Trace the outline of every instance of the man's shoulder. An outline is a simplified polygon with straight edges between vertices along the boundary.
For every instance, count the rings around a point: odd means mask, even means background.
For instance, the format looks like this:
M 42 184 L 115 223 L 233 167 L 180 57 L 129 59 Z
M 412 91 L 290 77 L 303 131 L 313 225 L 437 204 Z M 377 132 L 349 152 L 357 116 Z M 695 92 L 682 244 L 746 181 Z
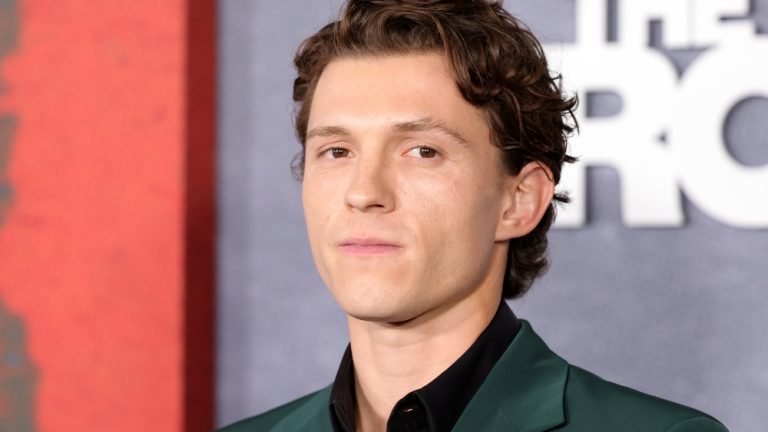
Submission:
M 569 414 L 569 423 L 584 425 L 599 425 L 605 430 L 645 431 L 652 430 L 671 432 L 727 432 L 726 428 L 714 418 L 698 410 L 621 385 L 606 380 L 577 366 L 569 365 L 568 384 L 566 390 L 566 402 Z
M 219 432 L 269 431 L 277 425 L 287 419 L 291 419 L 299 417 L 303 420 L 308 420 L 320 410 L 327 409 L 330 389 L 330 387 L 327 387 L 311 393 L 255 416 L 244 419 L 217 430 Z

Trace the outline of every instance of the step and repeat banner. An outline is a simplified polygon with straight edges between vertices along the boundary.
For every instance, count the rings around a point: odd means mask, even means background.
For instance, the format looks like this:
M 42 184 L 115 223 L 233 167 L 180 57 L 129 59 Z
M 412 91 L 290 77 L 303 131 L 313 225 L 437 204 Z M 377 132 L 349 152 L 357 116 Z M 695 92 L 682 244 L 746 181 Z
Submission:
M 509 303 L 518 315 L 531 321 L 551 347 L 571 362 L 617 382 L 712 413 L 736 432 L 760 432 L 768 428 L 768 264 L 768 137 L 764 131 L 768 110 L 768 0 L 638 0 L 508 0 L 504 5 L 529 25 L 545 44 L 552 68 L 563 73 L 565 86 L 580 97 L 581 134 L 571 140 L 571 153 L 582 160 L 565 171 L 561 189 L 571 192 L 573 203 L 561 210 L 558 226 L 550 235 L 552 268 L 523 299 Z M 220 3 L 219 132 L 218 342 L 217 421 L 220 425 L 259 412 L 331 383 L 347 340 L 345 320 L 315 272 L 309 252 L 300 201 L 300 185 L 290 177 L 290 160 L 299 149 L 291 123 L 292 56 L 301 41 L 337 15 L 341 0 L 262 2 L 231 0 Z

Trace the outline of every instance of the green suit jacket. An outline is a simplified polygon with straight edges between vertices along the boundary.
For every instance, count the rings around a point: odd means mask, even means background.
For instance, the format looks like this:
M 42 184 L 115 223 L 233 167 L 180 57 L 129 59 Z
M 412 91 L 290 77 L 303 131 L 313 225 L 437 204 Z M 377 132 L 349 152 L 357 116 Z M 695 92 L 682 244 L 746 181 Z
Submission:
M 565 432 L 728 432 L 725 427 L 708 415 L 687 407 L 661 399 L 606 381 L 591 373 L 571 365 L 551 351 L 526 321 L 522 320 L 521 330 L 492 370 L 460 417 L 452 431 L 460 432 L 498 431 L 521 432 L 540 432 L 553 430 Z M 220 432 L 287 432 L 306 431 L 333 432 L 329 414 L 329 399 L 331 386 L 259 415 L 242 421 L 225 428 Z

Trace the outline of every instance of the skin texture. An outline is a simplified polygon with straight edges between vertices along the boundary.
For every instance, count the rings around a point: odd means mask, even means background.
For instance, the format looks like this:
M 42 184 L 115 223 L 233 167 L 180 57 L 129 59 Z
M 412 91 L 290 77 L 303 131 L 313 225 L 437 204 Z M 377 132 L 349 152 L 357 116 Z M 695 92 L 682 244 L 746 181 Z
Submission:
M 505 175 L 498 150 L 491 142 L 490 130 L 482 112 L 461 97 L 445 58 L 437 52 L 390 56 L 342 58 L 330 62 L 317 84 L 309 118 L 303 186 L 303 200 L 311 249 L 320 275 L 348 317 L 358 396 L 358 425 L 362 431 L 383 430 L 392 407 L 405 394 L 428 383 L 455 361 L 471 344 L 490 321 L 500 301 L 508 242 L 533 230 L 552 198 L 553 186 L 550 173 L 538 163 L 527 164 L 517 176 Z

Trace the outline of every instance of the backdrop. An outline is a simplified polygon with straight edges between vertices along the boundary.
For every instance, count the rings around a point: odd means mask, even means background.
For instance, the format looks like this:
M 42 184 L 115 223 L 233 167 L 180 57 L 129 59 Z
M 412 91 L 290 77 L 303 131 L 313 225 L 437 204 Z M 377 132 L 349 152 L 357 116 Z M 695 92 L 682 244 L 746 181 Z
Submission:
M 160 2 L 84 2 L 77 0 L 0 0 L 0 432 L 114 431 L 203 432 L 213 428 L 214 174 L 216 1 L 212 0 L 175 0 Z
M 510 303 L 518 315 L 529 320 L 557 353 L 605 378 L 710 412 L 736 432 L 763 432 L 768 424 L 768 318 L 764 312 L 768 303 L 768 218 L 764 202 L 768 195 L 768 140 L 761 130 L 768 115 L 768 52 L 763 44 L 768 23 L 768 0 L 722 2 L 699 0 L 664 2 L 520 0 L 505 2 L 508 9 L 528 23 L 552 53 L 552 68 L 562 68 L 568 85 L 583 97 L 579 115 L 584 124 L 582 136 L 574 141 L 574 150 L 582 159 L 582 168 L 571 169 L 563 186 L 574 194 L 575 204 L 563 216 L 563 226 L 550 233 L 552 268 L 523 299 Z M 290 177 L 289 162 L 299 148 L 293 136 L 291 117 L 292 54 L 301 41 L 337 15 L 340 0 L 287 0 L 279 2 L 220 1 L 219 117 L 219 194 L 218 425 L 263 411 L 332 382 L 347 339 L 345 319 L 315 272 L 308 248 L 300 199 L 300 185 Z

